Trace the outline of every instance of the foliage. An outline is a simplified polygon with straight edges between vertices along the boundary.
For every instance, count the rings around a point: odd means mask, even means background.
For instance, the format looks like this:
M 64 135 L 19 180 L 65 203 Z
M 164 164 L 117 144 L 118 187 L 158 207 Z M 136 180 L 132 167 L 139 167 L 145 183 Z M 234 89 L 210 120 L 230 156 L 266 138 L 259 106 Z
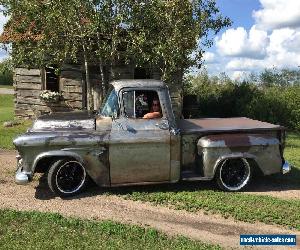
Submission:
M 9 59 L 6 59 L 1 62 L 0 63 L 0 84 L 7 85 L 12 85 L 13 83 L 13 67 L 11 59 L 7 58 Z
M 70 218 L 65 218 L 58 214 L 34 212 L 19 212 L 11 210 L 0 210 L 0 249 L 21 249 L 25 247 L 28 249 L 118 249 L 220 249 L 220 246 L 206 244 L 183 237 L 169 237 L 151 228 L 146 229 L 138 226 L 132 226 L 109 221 L 102 221 L 100 222 Z
M 300 70 L 290 69 L 284 69 L 280 70 L 276 68 L 271 68 L 273 69 L 266 69 L 259 74 L 260 75 L 252 74 L 250 75 L 249 80 L 251 82 L 256 82 L 261 85 L 265 87 L 269 87 L 276 86 L 284 87 L 294 85 L 300 85 Z
M 13 89 L 13 86 L 12 85 L 8 85 L 2 84 L 4 85 L 0 85 L 0 88 L 11 89 Z
M 191 66 L 200 66 L 204 47 L 209 47 L 213 43 L 209 35 L 211 32 L 215 34 L 222 28 L 230 25 L 230 20 L 221 16 L 215 2 L 210 0 L 196 0 L 198 1 L 179 0 L 165 1 L 157 0 L 155 1 L 135 1 L 129 5 L 130 1 L 123 1 L 128 3 L 126 10 L 129 10 L 127 17 L 131 17 L 124 20 L 128 27 L 127 31 L 129 40 L 127 42 L 130 57 L 134 56 L 134 61 L 141 65 L 148 63 L 154 65 L 160 65 L 164 80 L 172 79 L 172 73 L 179 71 L 183 72 Z
M 68 60 L 84 62 L 88 95 L 92 94 L 90 89 L 88 65 L 97 62 L 102 73 L 104 64 L 112 64 L 119 60 L 140 65 L 160 65 L 164 79 L 169 79 L 174 71 L 184 72 L 188 67 L 200 65 L 204 46 L 210 46 L 212 42 L 211 33 L 215 34 L 222 28 L 230 25 L 230 20 L 221 16 L 214 0 L 198 0 L 194 1 L 184 0 L 176 0 L 166 1 L 162 0 L 146 1 L 113 0 L 107 1 L 87 1 L 77 0 L 65 1 L 49 0 L 45 1 L 33 0 L 16 1 L 12 0 L 1 0 L 0 2 L 5 8 L 4 13 L 11 17 L 1 38 L 3 43 L 14 42 L 12 57 L 15 65 L 23 65 L 39 67 L 51 64 L 60 66 Z
M 266 86 L 264 83 L 264 73 L 257 78 L 260 80 L 255 83 L 247 81 L 233 81 L 226 77 L 209 77 L 205 71 L 196 76 L 186 78 L 184 95 L 197 95 L 197 105 L 193 112 L 185 111 L 186 116 L 199 117 L 231 117 L 244 116 L 286 126 L 289 128 L 300 130 L 300 86 L 294 82 L 290 85 L 280 84 L 275 84 Z

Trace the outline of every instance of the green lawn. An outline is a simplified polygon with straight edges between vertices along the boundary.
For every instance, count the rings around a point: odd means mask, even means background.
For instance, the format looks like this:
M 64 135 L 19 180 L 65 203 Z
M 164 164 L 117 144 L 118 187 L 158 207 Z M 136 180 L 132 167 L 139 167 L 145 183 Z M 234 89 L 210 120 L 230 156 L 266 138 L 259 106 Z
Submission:
M 122 196 L 126 199 L 136 200 L 153 203 L 159 205 L 170 207 L 174 209 L 185 210 L 190 212 L 205 211 L 212 214 L 216 213 L 221 215 L 226 218 L 231 217 L 237 220 L 249 222 L 254 222 L 259 221 L 268 224 L 276 224 L 300 230 L 300 200 L 285 200 L 268 196 L 257 195 L 253 195 L 242 193 L 229 193 L 213 190 L 202 190 L 194 184 L 185 184 L 185 187 L 182 187 L 177 190 L 173 187 L 165 187 L 158 190 L 150 190 L 127 192 L 128 193 Z
M 13 89 L 13 86 L 11 85 L 1 85 L 0 83 L 0 88 L 2 88 Z
M 199 249 L 222 249 L 218 246 L 205 244 L 201 242 L 188 239 L 184 237 L 169 237 L 153 229 L 146 229 L 141 227 L 122 224 L 109 221 L 104 221 L 100 222 L 68 218 L 63 217 L 57 214 L 33 212 L 19 212 L 11 210 L 0 210 L 0 249 L 106 249 Z
M 25 121 L 21 124 L 17 126 L 11 127 L 6 127 L 8 128 L 3 127 L 3 122 L 7 121 L 14 120 L 14 108 L 13 95 L 0 95 L 0 148 L 9 149 L 13 149 L 14 147 L 12 143 L 13 138 L 14 138 L 19 134 L 21 134 L 26 131 L 27 128 L 31 125 L 31 121 Z
M 13 95 L 0 95 L 0 123 L 3 123 L 3 121 L 12 120 L 14 119 L 14 104 Z
M 285 158 L 296 167 L 300 170 L 300 133 L 288 133 L 287 141 L 285 151 Z M 299 176 L 299 182 L 300 180 L 300 174 Z

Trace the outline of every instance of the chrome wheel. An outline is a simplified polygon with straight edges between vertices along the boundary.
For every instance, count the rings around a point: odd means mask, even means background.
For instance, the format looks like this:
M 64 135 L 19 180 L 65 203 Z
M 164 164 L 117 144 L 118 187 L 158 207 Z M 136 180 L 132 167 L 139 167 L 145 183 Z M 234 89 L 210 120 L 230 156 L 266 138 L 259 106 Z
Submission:
M 78 193 L 83 189 L 85 185 L 87 180 L 87 176 L 86 171 L 84 167 L 80 162 L 73 160 L 59 160 L 53 164 L 49 170 L 48 175 L 48 184 L 51 190 L 55 193 L 62 197 L 74 195 Z
M 246 187 L 250 180 L 251 176 L 251 168 L 247 160 L 243 158 L 236 158 L 232 159 L 227 159 L 222 162 L 221 165 L 218 170 L 218 175 L 217 182 L 220 188 L 227 191 L 239 191 Z

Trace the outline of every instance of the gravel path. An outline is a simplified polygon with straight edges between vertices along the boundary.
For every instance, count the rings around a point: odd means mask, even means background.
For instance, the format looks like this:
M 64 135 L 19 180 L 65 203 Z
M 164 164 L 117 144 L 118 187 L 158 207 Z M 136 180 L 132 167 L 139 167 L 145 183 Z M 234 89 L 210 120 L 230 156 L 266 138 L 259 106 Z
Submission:
M 170 235 L 183 235 L 195 239 L 210 243 L 219 244 L 224 247 L 233 248 L 239 247 L 239 234 L 297 234 L 300 239 L 300 231 L 295 231 L 287 230 L 280 227 L 267 225 L 261 223 L 249 224 L 250 223 L 237 222 L 231 219 L 225 219 L 217 215 L 208 215 L 201 213 L 190 213 L 183 211 L 177 211 L 163 207 L 153 206 L 147 203 L 138 202 L 125 200 L 115 195 L 107 195 L 103 194 L 95 188 L 93 188 L 85 193 L 72 199 L 61 199 L 53 196 L 49 191 L 43 178 L 34 181 L 26 186 L 19 186 L 14 183 L 14 177 L 15 151 L 0 151 L 0 208 L 11 208 L 19 210 L 32 210 L 53 212 L 57 212 L 67 216 L 101 220 L 108 219 L 121 222 L 153 227 Z M 299 196 L 299 189 L 297 191 Z
M 14 94 L 14 90 L 12 89 L 0 88 L 0 94 Z

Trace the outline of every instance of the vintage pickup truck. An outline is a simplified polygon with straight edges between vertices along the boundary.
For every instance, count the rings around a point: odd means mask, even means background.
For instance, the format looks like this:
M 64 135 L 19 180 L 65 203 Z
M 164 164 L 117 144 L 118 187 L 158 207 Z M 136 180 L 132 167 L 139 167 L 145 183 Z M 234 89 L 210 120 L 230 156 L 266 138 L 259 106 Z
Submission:
M 170 99 L 168 88 L 162 81 L 152 80 L 122 80 L 112 82 L 107 97 L 98 113 L 80 112 L 58 113 L 39 117 L 28 131 L 14 140 L 14 144 L 19 153 L 17 157 L 18 163 L 15 179 L 17 184 L 25 184 L 31 181 L 36 172 L 47 173 L 48 185 L 53 192 L 61 197 L 74 195 L 83 190 L 90 177 L 99 187 L 107 187 L 127 185 L 165 183 L 174 183 L 182 180 L 191 181 L 215 179 L 219 187 L 226 191 L 240 191 L 248 185 L 254 172 L 259 172 L 265 175 L 290 172 L 291 166 L 283 159 L 283 154 L 285 139 L 285 129 L 280 126 L 245 118 L 222 118 L 188 119 L 175 120 Z M 154 101 L 159 102 L 159 116 L 154 119 L 145 119 L 145 114 L 153 112 L 151 105 Z

